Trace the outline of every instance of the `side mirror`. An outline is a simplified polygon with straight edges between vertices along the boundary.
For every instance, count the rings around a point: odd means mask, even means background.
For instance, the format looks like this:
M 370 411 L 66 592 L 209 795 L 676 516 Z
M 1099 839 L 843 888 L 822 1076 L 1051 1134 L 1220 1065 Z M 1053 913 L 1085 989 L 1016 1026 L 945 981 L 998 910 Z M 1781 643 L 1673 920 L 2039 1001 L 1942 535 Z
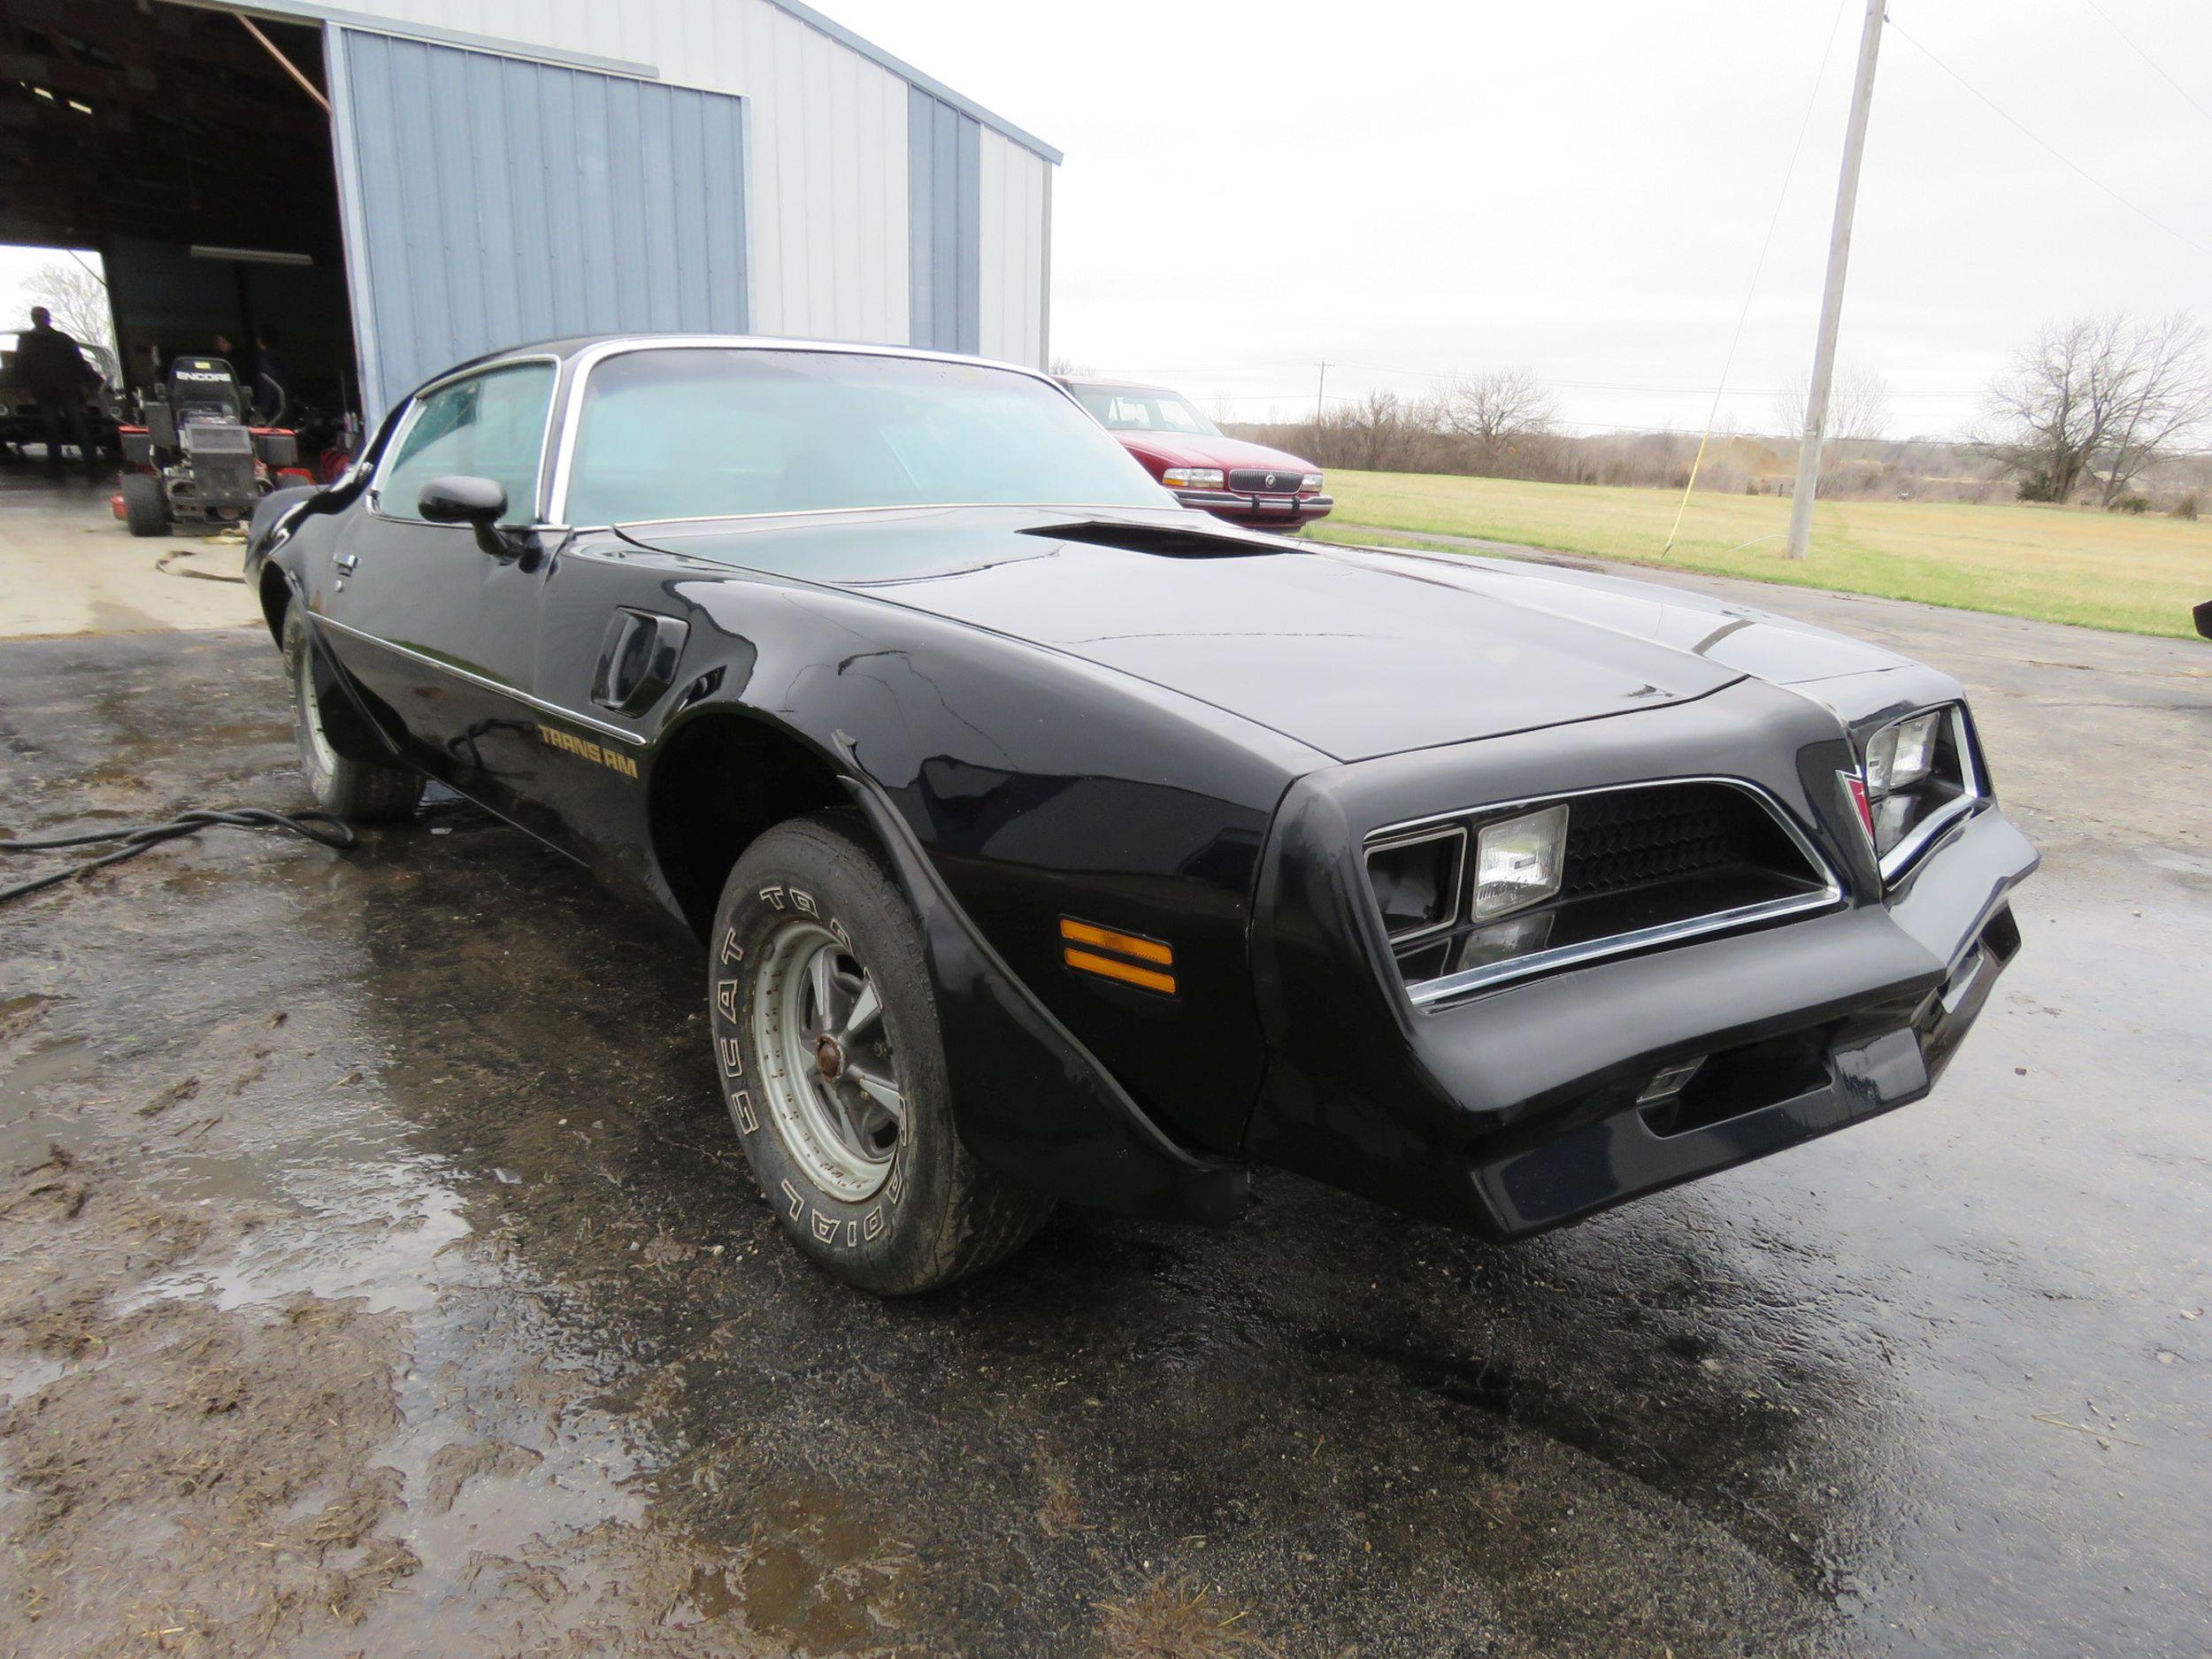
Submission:
M 445 476 L 432 479 L 420 492 L 417 507 L 424 521 L 440 524 L 467 524 L 484 529 L 495 525 L 507 512 L 508 502 L 504 488 L 493 480 L 471 476 Z

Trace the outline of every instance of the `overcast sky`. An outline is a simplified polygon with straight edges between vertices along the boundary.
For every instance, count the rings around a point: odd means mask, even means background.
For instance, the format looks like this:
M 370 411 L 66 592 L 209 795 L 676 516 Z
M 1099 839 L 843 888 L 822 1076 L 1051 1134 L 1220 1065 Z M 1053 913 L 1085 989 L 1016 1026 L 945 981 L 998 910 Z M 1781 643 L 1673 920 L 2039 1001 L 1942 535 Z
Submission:
M 1809 356 L 1863 0 L 1461 0 L 1456 4 L 1112 0 L 821 0 L 836 19 L 1067 152 L 1054 190 L 1053 350 L 1098 371 L 1163 380 L 1252 418 L 1310 410 L 1323 357 L 1332 398 L 1381 386 L 1417 394 L 1453 372 L 1525 365 L 1550 384 L 1565 416 L 1585 426 L 1701 426 L 1778 197 L 1782 209 L 1731 378 L 1723 419 L 1770 429 L 1772 391 L 1802 374 Z M 2212 311 L 2212 6 L 2202 0 L 1892 0 L 1876 90 L 1843 327 L 1842 357 L 1888 380 L 1894 434 L 1953 432 L 1971 419 L 1980 388 L 2044 318 L 2100 307 Z M 13 290 L 26 261 L 0 250 L 0 296 Z M 1802 150 L 1785 195 L 1785 169 L 1809 107 Z
M 1102 372 L 1165 379 L 1205 400 L 1233 395 L 1248 415 L 1310 402 L 1322 357 L 1332 397 L 1379 384 L 1415 393 L 1448 372 L 1521 363 L 1551 382 L 1566 416 L 1597 424 L 1701 426 L 1809 101 L 1811 119 L 1743 338 L 1724 411 L 1749 427 L 1770 427 L 1771 396 L 1809 363 L 1863 0 L 1468 0 L 1442 4 L 1348 0 L 1312 6 L 1237 1 L 819 0 L 841 21 L 1067 152 L 1054 190 L 1053 350 Z M 1953 430 L 1971 417 L 1978 389 L 2046 316 L 2102 307 L 2212 309 L 2212 4 L 2187 0 L 1891 0 L 1878 76 L 1843 325 L 1842 356 L 1888 379 L 1897 434 Z M 2053 148 L 2046 150 L 1962 86 L 1921 47 Z

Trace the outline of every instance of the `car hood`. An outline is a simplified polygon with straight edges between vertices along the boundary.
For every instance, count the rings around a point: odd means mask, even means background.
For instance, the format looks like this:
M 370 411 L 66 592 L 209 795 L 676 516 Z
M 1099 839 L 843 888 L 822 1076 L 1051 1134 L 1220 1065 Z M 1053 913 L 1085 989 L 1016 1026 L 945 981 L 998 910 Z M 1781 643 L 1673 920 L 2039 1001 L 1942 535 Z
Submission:
M 995 508 L 913 510 L 633 527 L 630 539 L 666 552 L 837 588 L 1061 651 L 1200 699 L 1345 761 L 1621 714 L 1700 697 L 1750 674 L 1780 682 L 1902 665 L 1904 659 L 1847 639 L 1701 596 L 1530 565 L 1329 549 L 1233 530 L 1198 513 Z
M 1133 454 L 1162 465 L 1216 467 L 1221 469 L 1258 467 L 1301 473 L 1318 470 L 1310 463 L 1284 450 L 1226 436 L 1118 431 L 1113 434 Z

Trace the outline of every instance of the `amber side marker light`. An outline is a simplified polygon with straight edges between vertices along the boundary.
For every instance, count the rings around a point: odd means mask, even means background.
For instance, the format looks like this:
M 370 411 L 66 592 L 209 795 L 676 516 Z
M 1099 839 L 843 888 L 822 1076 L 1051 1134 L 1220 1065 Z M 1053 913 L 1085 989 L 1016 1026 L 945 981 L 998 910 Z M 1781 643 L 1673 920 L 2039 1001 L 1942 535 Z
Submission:
M 1164 942 L 1064 917 L 1059 922 L 1065 965 L 1078 971 L 1168 995 L 1177 994 L 1175 976 L 1160 969 L 1173 965 L 1173 949 Z

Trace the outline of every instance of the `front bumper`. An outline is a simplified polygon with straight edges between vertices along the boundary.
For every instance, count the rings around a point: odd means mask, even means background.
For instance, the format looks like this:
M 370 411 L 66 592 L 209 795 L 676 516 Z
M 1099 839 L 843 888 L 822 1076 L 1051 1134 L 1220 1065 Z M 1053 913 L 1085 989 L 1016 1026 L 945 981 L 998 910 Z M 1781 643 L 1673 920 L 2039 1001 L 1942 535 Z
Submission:
M 1688 771 L 1773 749 L 1774 723 L 1796 718 L 1804 739 L 1751 777 L 1792 810 L 1847 883 L 1845 901 L 1824 914 L 1521 981 L 1435 1010 L 1416 1010 L 1387 966 L 1362 877 L 1331 849 L 1359 845 L 1364 813 L 1398 810 L 1356 785 L 1294 788 L 1270 851 L 1255 945 L 1260 1001 L 1273 1058 L 1248 1139 L 1248 1156 L 1497 1240 L 1523 1236 L 1791 1146 L 1923 1097 L 1948 1061 L 2020 942 L 2007 898 L 2039 862 L 2032 845 L 1993 805 L 1957 822 L 1886 895 L 1863 839 L 1841 836 L 1813 804 L 1818 784 L 1851 762 L 1847 739 L 1777 704 L 1772 688 L 1738 687 L 1694 704 L 1543 734 L 1552 766 L 1623 775 L 1610 752 L 1631 724 L 1670 726 Z M 1693 1059 L 1703 1064 L 1682 1094 L 1654 1103 L 1639 1099 L 1659 1071 Z M 1509 769 L 1522 738 L 1493 742 Z M 1347 953 L 1358 956 L 1360 979 L 1348 984 Z M 1505 787 L 1474 798 L 1514 798 Z
M 1333 509 L 1333 498 L 1325 495 L 1250 495 L 1225 490 L 1183 489 L 1171 492 L 1184 506 L 1202 510 L 1232 523 L 1248 527 L 1279 529 L 1294 528 L 1327 516 Z

